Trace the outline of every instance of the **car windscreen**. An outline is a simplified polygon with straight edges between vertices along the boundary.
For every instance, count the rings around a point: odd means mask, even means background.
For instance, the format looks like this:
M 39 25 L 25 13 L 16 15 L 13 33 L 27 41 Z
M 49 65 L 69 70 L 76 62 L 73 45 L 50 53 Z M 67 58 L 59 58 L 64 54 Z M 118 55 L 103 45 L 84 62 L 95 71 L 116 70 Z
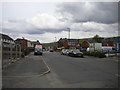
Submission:
M 35 51 L 42 51 L 42 49 L 40 48 L 35 48 Z
M 80 51 L 78 50 L 73 50 L 73 52 L 80 53 Z

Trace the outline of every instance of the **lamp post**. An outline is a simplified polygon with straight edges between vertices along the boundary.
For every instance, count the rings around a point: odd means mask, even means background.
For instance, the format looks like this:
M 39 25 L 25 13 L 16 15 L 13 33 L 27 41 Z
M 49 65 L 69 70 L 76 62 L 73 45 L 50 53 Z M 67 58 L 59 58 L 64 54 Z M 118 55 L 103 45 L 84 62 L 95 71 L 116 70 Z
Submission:
M 70 28 L 66 28 L 68 29 L 68 39 L 70 39 Z
M 68 42 L 71 47 L 70 38 L 70 28 L 66 28 L 68 29 L 68 40 L 69 38 Z
M 57 41 L 55 36 L 55 43 Z

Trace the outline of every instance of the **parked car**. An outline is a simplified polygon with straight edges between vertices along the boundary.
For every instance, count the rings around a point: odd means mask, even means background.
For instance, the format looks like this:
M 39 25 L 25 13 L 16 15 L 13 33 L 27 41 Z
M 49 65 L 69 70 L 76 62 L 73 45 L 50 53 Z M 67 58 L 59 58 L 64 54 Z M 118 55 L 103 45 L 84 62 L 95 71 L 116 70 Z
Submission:
M 61 48 L 57 48 L 56 51 L 57 52 L 61 52 L 63 50 Z
M 68 55 L 71 50 L 72 49 L 67 49 L 65 53 L 65 55 Z
M 64 49 L 61 51 L 61 55 L 66 55 L 66 53 L 68 49 Z
M 107 58 L 108 57 L 112 57 L 116 55 L 116 51 L 110 50 L 112 51 L 110 51 L 105 54 Z
M 64 55 L 65 51 L 65 49 L 62 49 L 61 54 L 62 55 Z
M 83 53 L 78 50 L 79 49 L 73 49 L 75 50 L 70 50 L 68 54 L 70 56 L 83 57 L 84 57 Z
M 50 52 L 53 52 L 53 49 L 50 49 Z

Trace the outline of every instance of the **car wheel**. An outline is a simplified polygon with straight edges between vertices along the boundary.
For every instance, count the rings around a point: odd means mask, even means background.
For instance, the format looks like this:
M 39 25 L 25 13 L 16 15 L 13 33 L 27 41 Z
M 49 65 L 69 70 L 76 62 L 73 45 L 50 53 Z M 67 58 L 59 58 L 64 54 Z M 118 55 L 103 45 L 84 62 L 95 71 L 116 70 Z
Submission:
M 82 55 L 81 57 L 83 58 L 85 56 Z

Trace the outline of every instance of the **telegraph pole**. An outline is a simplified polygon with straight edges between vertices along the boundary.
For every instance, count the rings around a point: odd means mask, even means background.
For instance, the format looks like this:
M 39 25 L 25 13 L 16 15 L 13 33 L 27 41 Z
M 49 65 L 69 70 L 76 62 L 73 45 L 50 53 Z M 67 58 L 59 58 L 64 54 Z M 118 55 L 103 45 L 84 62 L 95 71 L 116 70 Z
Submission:
M 71 47 L 70 38 L 70 28 L 66 28 L 68 29 L 68 38 L 69 40 L 68 41 L 70 44 Z
M 68 29 L 68 39 L 70 39 L 70 28 L 66 28 Z
M 55 36 L 55 43 L 57 41 Z

